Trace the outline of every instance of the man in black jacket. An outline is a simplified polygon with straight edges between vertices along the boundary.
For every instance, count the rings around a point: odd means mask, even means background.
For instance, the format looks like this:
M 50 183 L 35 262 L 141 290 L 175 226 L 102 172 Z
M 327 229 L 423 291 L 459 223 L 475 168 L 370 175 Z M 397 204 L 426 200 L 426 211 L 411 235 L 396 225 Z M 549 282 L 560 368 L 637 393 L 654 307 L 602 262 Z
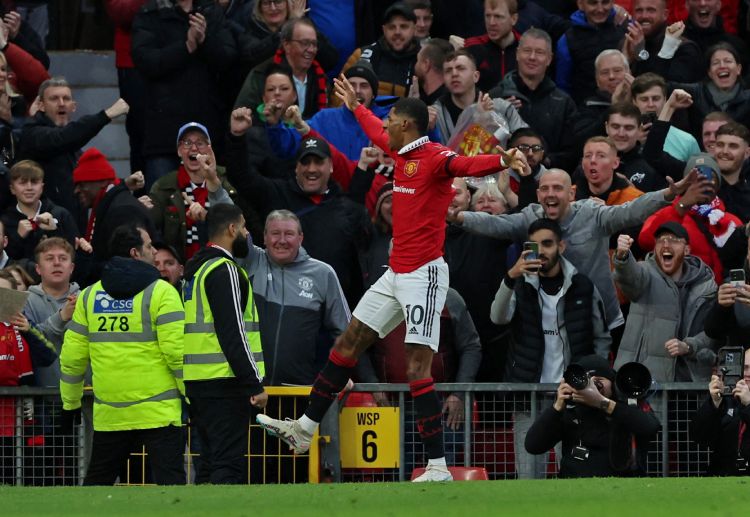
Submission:
M 251 126 L 251 111 L 247 108 L 238 108 L 232 112 L 231 129 L 227 145 L 227 173 L 230 181 L 240 194 L 255 206 L 263 219 L 275 209 L 288 209 L 299 217 L 305 237 L 305 247 L 310 256 L 331 265 L 336 272 L 349 304 L 355 304 L 362 292 L 362 279 L 358 255 L 359 251 L 367 240 L 369 225 L 365 209 L 344 195 L 337 183 L 330 181 L 332 167 L 330 147 L 323 139 L 309 138 L 302 141 L 298 155 L 294 176 L 284 180 L 264 177 L 248 160 L 247 140 L 244 135 Z
M 40 164 L 45 173 L 45 195 L 56 204 L 64 207 L 75 216 L 79 216 L 79 207 L 74 198 L 72 176 L 81 148 L 93 138 L 108 124 L 117 117 L 128 113 L 129 106 L 123 99 L 119 99 L 110 107 L 97 113 L 84 116 L 74 121 L 70 118 L 77 109 L 71 89 L 67 81 L 61 77 L 54 77 L 43 82 L 39 88 L 39 111 L 23 128 L 18 160 L 31 159 Z
M 540 415 L 529 430 L 525 440 L 525 449 L 532 454 L 544 454 L 562 440 L 562 455 L 559 474 L 559 478 L 603 477 L 644 474 L 646 447 L 648 443 L 660 429 L 660 423 L 649 407 L 632 406 L 614 399 L 614 389 L 615 371 L 610 368 L 607 360 L 597 356 L 587 356 L 577 361 L 591 376 L 585 389 L 575 390 L 564 379 L 558 386 L 556 403 Z M 636 442 L 636 457 L 632 453 L 633 436 Z
M 746 476 L 750 471 L 750 433 L 745 432 L 750 421 L 750 362 L 750 350 L 746 350 L 744 357 L 744 376 L 733 389 L 730 396 L 723 396 L 724 379 L 714 374 L 709 384 L 709 396 L 691 420 L 690 435 L 695 442 L 712 448 L 708 470 L 708 475 L 725 476 Z
M 553 59 L 552 40 L 542 29 L 531 28 L 521 36 L 516 53 L 517 59 L 517 69 L 507 73 L 499 85 L 488 92 L 492 98 L 501 97 L 511 102 L 518 111 L 522 119 L 542 135 L 547 145 L 545 149 L 549 164 L 553 167 L 568 170 L 574 168 L 578 152 L 575 148 L 576 141 L 574 136 L 573 127 L 577 113 L 576 105 L 569 95 L 557 87 L 547 74 Z
M 229 108 L 223 97 L 221 86 L 222 75 L 237 61 L 237 44 L 224 18 L 222 8 L 211 0 L 182 0 L 178 1 L 148 0 L 134 19 L 132 30 L 132 56 L 135 66 L 144 76 L 149 94 L 146 100 L 144 136 L 142 154 L 145 161 L 146 190 L 160 177 L 176 169 L 178 163 L 174 151 L 174 136 L 185 120 L 198 120 L 206 126 L 210 134 L 221 134 Z M 213 149 L 221 163 L 222 155 L 222 142 L 217 142 Z
M 403 2 L 396 2 L 386 10 L 383 19 L 383 36 L 373 43 L 357 49 L 350 55 L 345 64 L 342 71 L 346 70 L 361 60 L 369 61 L 379 81 L 377 95 L 393 95 L 402 97 L 406 96 L 413 79 L 417 57 L 420 47 L 419 41 L 415 35 L 415 27 L 416 17 L 412 8 Z
M 647 72 L 652 72 L 658 74 L 669 81 L 689 83 L 700 81 L 704 75 L 701 67 L 695 65 L 702 60 L 702 50 L 695 42 L 681 38 L 684 28 L 684 24 L 675 24 L 667 27 L 667 19 L 668 15 L 667 0 L 635 0 L 633 7 L 633 17 L 640 27 L 643 38 L 640 44 L 625 46 L 634 76 L 638 76 Z M 636 28 L 635 34 L 639 33 Z

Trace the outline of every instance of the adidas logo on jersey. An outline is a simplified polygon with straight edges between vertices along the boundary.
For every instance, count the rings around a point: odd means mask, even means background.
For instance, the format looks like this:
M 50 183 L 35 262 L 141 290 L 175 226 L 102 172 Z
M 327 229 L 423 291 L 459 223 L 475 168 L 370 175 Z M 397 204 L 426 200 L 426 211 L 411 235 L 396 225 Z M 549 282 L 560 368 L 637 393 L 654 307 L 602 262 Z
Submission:
M 413 327 L 410 328 L 408 332 L 408 335 L 417 335 L 418 333 L 418 332 L 417 328 L 413 326 Z

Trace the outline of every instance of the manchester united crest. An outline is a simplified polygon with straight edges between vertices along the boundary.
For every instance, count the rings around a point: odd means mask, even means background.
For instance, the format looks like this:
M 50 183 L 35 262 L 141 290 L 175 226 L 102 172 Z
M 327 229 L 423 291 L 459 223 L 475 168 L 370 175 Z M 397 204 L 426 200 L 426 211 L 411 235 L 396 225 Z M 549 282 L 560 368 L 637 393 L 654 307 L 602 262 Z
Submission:
M 418 169 L 418 165 L 419 161 L 417 160 L 410 160 L 405 163 L 404 168 L 404 172 L 407 177 L 410 177 L 417 173 Z

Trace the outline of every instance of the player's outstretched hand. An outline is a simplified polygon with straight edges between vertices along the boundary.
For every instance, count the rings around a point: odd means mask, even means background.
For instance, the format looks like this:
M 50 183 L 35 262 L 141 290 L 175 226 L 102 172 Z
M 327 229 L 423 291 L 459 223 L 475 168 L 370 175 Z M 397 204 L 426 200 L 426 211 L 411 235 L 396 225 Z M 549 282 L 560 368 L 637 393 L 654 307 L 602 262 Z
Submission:
M 360 104 L 357 98 L 357 95 L 353 87 L 343 73 L 338 78 L 333 78 L 334 86 L 334 92 L 337 98 L 339 98 L 346 106 L 350 111 L 354 111 Z
M 520 176 L 527 176 L 531 174 L 531 169 L 527 161 L 525 154 L 518 149 L 512 148 L 506 151 L 499 146 L 498 147 L 504 165 L 516 171 Z

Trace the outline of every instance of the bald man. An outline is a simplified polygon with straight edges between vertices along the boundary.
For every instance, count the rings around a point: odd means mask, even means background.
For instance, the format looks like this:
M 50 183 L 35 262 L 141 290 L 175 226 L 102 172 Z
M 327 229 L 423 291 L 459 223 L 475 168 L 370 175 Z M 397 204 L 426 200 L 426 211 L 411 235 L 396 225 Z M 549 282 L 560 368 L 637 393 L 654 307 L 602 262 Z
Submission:
M 689 175 L 678 183 L 670 182 L 670 186 L 660 191 L 650 192 L 630 202 L 615 206 L 607 206 L 590 199 L 575 201 L 575 189 L 567 172 L 560 169 L 549 169 L 540 178 L 537 190 L 537 203 L 532 203 L 518 213 L 493 216 L 482 212 L 459 212 L 448 216 L 469 231 L 496 238 L 524 241 L 530 224 L 535 220 L 544 217 L 558 221 L 561 227 L 563 239 L 566 243 L 565 257 L 580 271 L 585 273 L 597 287 L 603 299 L 605 318 L 610 331 L 623 325 L 624 321 L 610 272 L 608 251 L 610 235 L 632 226 L 640 225 L 650 215 L 659 209 L 670 204 L 676 196 L 682 194 L 695 179 L 695 175 Z

